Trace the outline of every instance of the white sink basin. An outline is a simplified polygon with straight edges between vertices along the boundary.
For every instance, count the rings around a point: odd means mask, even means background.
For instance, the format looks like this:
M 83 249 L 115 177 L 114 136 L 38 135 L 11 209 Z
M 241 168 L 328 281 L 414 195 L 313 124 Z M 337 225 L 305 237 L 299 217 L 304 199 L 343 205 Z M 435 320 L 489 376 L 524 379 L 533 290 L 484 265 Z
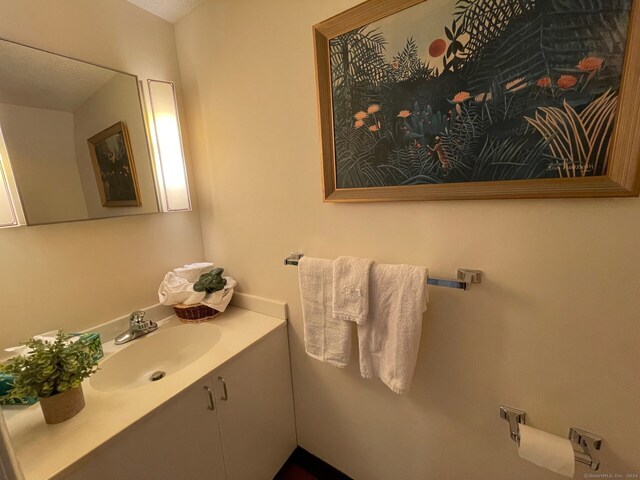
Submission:
M 222 332 L 221 328 L 211 323 L 199 323 L 160 327 L 157 331 L 141 337 L 127 344 L 116 346 L 113 354 L 107 358 L 99 365 L 100 369 L 90 378 L 90 385 L 96 390 L 108 392 L 139 387 L 151 383 L 150 377 L 156 372 L 163 372 L 167 376 L 177 372 L 195 361 L 211 350 L 220 339 Z

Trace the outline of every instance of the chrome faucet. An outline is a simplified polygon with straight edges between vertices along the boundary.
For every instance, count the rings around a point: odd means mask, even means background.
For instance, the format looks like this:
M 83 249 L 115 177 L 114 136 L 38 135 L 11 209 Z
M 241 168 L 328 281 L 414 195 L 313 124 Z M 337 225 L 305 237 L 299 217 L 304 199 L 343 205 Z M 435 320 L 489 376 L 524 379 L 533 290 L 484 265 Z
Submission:
M 126 343 L 156 330 L 158 326 L 156 322 L 150 320 L 144 321 L 145 311 L 135 311 L 131 313 L 129 321 L 130 325 L 129 329 L 116 337 L 114 341 L 116 345 L 120 345 Z

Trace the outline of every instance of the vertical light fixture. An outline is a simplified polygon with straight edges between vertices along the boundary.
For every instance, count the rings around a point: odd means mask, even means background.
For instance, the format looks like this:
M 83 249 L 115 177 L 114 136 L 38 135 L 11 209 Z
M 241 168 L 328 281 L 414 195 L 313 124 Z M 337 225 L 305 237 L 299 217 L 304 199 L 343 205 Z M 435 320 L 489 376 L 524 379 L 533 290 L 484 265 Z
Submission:
M 151 110 L 153 145 L 156 162 L 156 167 L 162 210 L 166 212 L 186 211 L 191 210 L 191 206 L 186 167 L 182 143 L 174 84 L 172 82 L 147 79 Z
M 0 228 L 17 226 L 26 224 L 21 207 L 17 190 L 13 176 L 6 147 L 1 129 L 0 130 Z

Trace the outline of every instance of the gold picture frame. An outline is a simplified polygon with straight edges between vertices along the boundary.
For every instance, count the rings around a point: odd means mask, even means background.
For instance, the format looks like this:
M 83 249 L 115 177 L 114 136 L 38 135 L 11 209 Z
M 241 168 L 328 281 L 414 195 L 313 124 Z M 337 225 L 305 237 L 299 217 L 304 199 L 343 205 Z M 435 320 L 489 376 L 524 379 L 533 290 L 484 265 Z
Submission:
M 462 116 L 468 108 L 477 110 L 488 105 L 492 95 L 495 99 L 517 91 L 549 96 L 549 104 L 524 115 L 527 125 L 518 125 L 548 144 L 544 154 L 550 170 L 557 168 L 558 178 L 543 178 L 545 171 L 534 178 L 485 179 L 471 181 L 405 184 L 387 185 L 374 185 L 379 178 L 374 176 L 374 162 L 363 161 L 373 181 L 362 172 L 363 184 L 357 184 L 358 176 L 347 177 L 342 173 L 355 162 L 341 169 L 337 167 L 336 138 L 351 135 L 358 127 L 363 134 L 382 134 L 384 129 L 410 139 L 415 155 L 407 149 L 407 159 L 423 158 L 426 166 L 432 165 L 442 178 L 453 170 L 452 163 L 438 142 L 444 141 L 437 135 L 411 136 L 416 134 L 410 122 L 414 104 L 423 116 L 450 123 L 447 132 L 451 132 L 452 121 L 444 113 L 431 111 L 429 105 L 397 102 L 387 120 L 376 121 L 370 112 L 378 113 L 388 105 L 381 104 L 374 88 L 361 97 L 369 99 L 354 106 L 352 95 L 341 115 L 335 96 L 341 77 L 337 66 L 332 72 L 332 59 L 335 65 L 362 52 L 342 39 L 369 33 L 384 35 L 382 29 L 374 30 L 382 20 L 388 21 L 407 9 L 428 8 L 432 0 L 369 0 L 318 24 L 313 27 L 322 157 L 323 195 L 325 202 L 349 202 L 423 200 L 586 197 L 638 196 L 640 190 L 640 97 L 635 90 L 640 81 L 640 2 L 628 0 L 631 5 L 627 18 L 626 47 L 619 55 L 620 68 L 616 99 L 610 91 L 605 99 L 606 82 L 599 78 L 614 68 L 614 61 L 601 52 L 588 51 L 576 57 L 575 62 L 554 69 L 546 76 L 514 78 L 502 74 L 501 93 L 490 89 L 478 93 L 464 84 L 457 93 L 452 89 L 446 100 L 450 106 L 449 116 Z M 588 109 L 578 102 L 586 87 L 602 93 L 592 95 L 590 102 L 610 100 L 606 107 L 616 112 L 611 127 L 603 127 L 601 122 L 592 128 L 602 128 L 608 143 L 603 147 L 604 139 L 598 145 L 605 150 L 605 159 L 580 166 L 576 160 L 561 164 L 563 153 L 550 147 L 558 147 L 553 141 L 563 142 L 555 133 L 545 136 L 547 125 L 558 121 L 554 114 L 565 115 L 570 123 L 576 111 Z M 457 16 L 454 25 L 446 24 L 442 37 L 446 47 L 458 40 L 455 30 L 467 19 Z M 379 60 L 377 70 L 369 70 L 375 75 L 398 68 L 402 58 L 398 56 Z M 462 41 L 452 49 L 443 48 L 451 60 L 456 58 L 456 51 L 466 47 Z M 474 5 L 494 0 L 467 0 L 455 2 L 455 6 Z M 573 144 L 567 140 L 568 147 L 583 148 L 575 142 L 584 141 L 588 148 L 591 140 L 578 138 Z M 528 55 L 521 50 L 510 52 L 512 57 L 522 60 Z M 512 163 L 522 166 L 524 156 L 512 155 Z M 332 49 L 331 41 L 342 42 L 342 57 L 339 48 Z M 372 57 L 366 68 L 376 68 L 376 57 Z M 434 41 L 431 46 L 436 54 L 441 53 Z M 490 164 L 495 170 L 507 162 Z M 432 67 L 422 62 L 415 69 Z M 448 61 L 444 59 L 440 67 L 446 70 Z M 383 165 L 393 176 L 392 165 Z M 336 130 L 336 123 L 343 125 L 343 130 Z M 380 161 L 389 163 L 389 154 Z M 575 101 L 579 105 L 573 109 L 570 103 Z M 354 141 L 348 145 L 359 145 Z
M 117 207 L 140 206 L 141 204 L 138 182 L 128 132 L 124 122 L 118 122 L 93 136 L 87 140 L 97 184 L 103 207 Z

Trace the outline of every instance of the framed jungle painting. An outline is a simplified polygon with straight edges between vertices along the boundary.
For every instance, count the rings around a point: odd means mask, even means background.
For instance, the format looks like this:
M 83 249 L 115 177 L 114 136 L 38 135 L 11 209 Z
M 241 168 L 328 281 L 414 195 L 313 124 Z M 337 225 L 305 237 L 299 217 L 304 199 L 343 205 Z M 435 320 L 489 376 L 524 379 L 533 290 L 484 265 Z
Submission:
M 640 78 L 640 0 L 404 0 L 370 0 L 314 26 L 314 34 L 323 158 L 324 201 L 436 200 L 453 199 L 624 196 L 638 195 L 640 184 L 638 164 L 640 153 L 640 96 L 636 91 Z

